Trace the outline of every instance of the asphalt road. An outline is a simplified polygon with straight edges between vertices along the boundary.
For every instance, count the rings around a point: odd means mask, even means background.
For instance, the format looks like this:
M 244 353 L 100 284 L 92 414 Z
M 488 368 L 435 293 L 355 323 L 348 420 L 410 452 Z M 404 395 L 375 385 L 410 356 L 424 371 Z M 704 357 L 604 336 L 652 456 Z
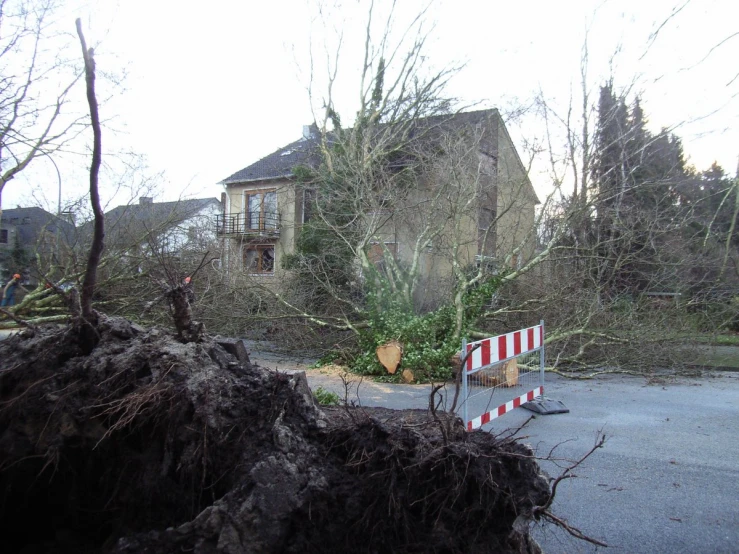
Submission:
M 527 441 L 543 455 L 559 443 L 554 455 L 575 460 L 591 447 L 599 430 L 606 434 L 607 444 L 576 470 L 577 477 L 560 486 L 552 510 L 589 535 L 610 544 L 608 550 L 629 553 L 739 553 L 739 374 L 731 373 L 715 377 L 647 385 L 642 379 L 619 377 L 602 378 L 592 382 L 552 381 L 546 394 L 565 402 L 571 413 L 539 417 L 526 426 Z M 595 552 L 604 550 L 572 539 L 561 531 L 549 527 L 537 528 L 535 535 L 547 553 Z M 529 416 L 520 408 L 496 422 L 497 428 L 519 425 Z M 553 476 L 558 470 L 552 463 L 541 463 Z
M 576 381 L 547 376 L 546 396 L 563 401 L 571 413 L 536 417 L 520 432 L 543 458 L 553 449 L 560 466 L 579 458 L 591 448 L 599 432 L 606 433 L 606 444 L 575 470 L 577 477 L 561 483 L 552 511 L 586 534 L 610 545 L 605 549 L 575 539 L 552 525 L 537 526 L 533 533 L 547 554 L 606 552 L 641 553 L 739 553 L 739 373 L 723 372 L 695 379 L 671 379 L 649 384 L 643 378 L 610 376 L 590 381 Z M 364 405 L 397 408 L 423 408 L 428 406 L 429 385 L 385 385 L 365 381 L 358 385 L 356 378 L 349 389 L 349 398 Z M 532 413 L 519 408 L 484 427 L 499 432 L 522 425 Z M 320 386 L 343 395 L 345 387 L 337 375 L 324 375 L 314 370 L 307 373 L 312 388 Z M 265 366 L 282 369 L 302 369 L 307 361 L 293 362 L 254 351 L 252 357 Z M 554 476 L 560 471 L 555 462 L 542 461 L 541 466 Z

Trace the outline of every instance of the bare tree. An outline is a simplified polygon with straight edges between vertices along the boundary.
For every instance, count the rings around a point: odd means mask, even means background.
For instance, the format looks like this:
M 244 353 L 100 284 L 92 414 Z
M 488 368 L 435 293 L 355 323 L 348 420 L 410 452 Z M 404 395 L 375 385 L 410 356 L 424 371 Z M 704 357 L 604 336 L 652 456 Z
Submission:
M 340 330 L 359 338 L 364 352 L 353 356 L 372 355 L 368 334 L 377 340 L 396 339 L 411 328 L 423 329 L 408 342 L 444 335 L 444 345 L 412 362 L 413 354 L 405 353 L 407 363 L 437 364 L 463 335 L 477 338 L 546 319 L 551 364 L 638 371 L 687 359 L 685 347 L 675 348 L 675 340 L 691 326 L 684 302 L 694 288 L 711 288 L 716 276 L 731 267 L 731 224 L 718 242 L 712 235 L 707 249 L 697 239 L 710 235 L 687 201 L 693 176 L 682 160 L 679 140 L 670 132 L 648 133 L 638 99 L 628 100 L 632 87 L 595 86 L 588 79 L 588 47 L 583 46 L 580 76 L 581 97 L 560 114 L 541 96 L 538 105 L 547 132 L 543 142 L 551 169 L 552 192 L 543 202 L 536 218 L 522 216 L 529 201 L 524 163 L 522 175 L 501 176 L 500 159 L 489 160 L 485 126 L 456 126 L 461 115 L 444 96 L 444 84 L 454 72 L 425 73 L 420 70 L 424 40 L 414 22 L 397 43 L 390 32 L 372 34 L 375 12 L 369 7 L 358 79 L 358 112 L 348 125 L 335 101 L 344 36 L 327 55 L 327 85 L 323 95 L 310 88 L 320 132 L 318 166 L 297 169 L 298 189 L 310 203 L 310 220 L 299 229 L 298 249 L 289 259 L 290 283 L 278 289 L 258 280 L 255 287 L 275 311 L 255 318 L 298 322 L 305 327 Z M 728 255 L 723 263 L 713 252 L 723 244 Z M 428 272 L 433 265 L 446 271 Z
M 587 82 L 587 48 L 583 48 L 582 78 L 582 111 L 575 116 L 572 102 L 561 115 L 540 95 L 538 103 L 546 132 L 545 141 L 555 202 L 545 204 L 539 229 L 539 252 L 529 263 L 530 275 L 507 275 L 494 303 L 486 310 L 481 327 L 493 328 L 495 323 L 513 329 L 535 314 L 547 320 L 549 363 L 555 367 L 644 372 L 657 367 L 677 367 L 690 362 L 694 353 L 684 338 L 696 330 L 717 329 L 731 320 L 731 313 L 717 309 L 716 302 L 699 306 L 701 296 L 717 299 L 736 280 L 724 270 L 737 255 L 731 223 L 734 219 L 727 199 L 734 196 L 729 181 L 715 180 L 711 187 L 683 162 L 680 140 L 668 131 L 648 132 L 638 98 L 629 102 L 630 85 L 616 91 L 612 82 L 603 84 L 598 102 L 590 101 L 592 84 Z M 714 224 L 721 209 L 722 228 Z
M 27 168 L 38 156 L 50 156 L 76 137 L 82 129 L 83 115 L 72 115 L 65 109 L 70 102 L 70 92 L 81 76 L 72 62 L 64 57 L 67 37 L 56 34 L 51 29 L 56 9 L 56 0 L 0 0 L 0 66 L 2 73 L 0 80 L 0 199 L 6 184 Z

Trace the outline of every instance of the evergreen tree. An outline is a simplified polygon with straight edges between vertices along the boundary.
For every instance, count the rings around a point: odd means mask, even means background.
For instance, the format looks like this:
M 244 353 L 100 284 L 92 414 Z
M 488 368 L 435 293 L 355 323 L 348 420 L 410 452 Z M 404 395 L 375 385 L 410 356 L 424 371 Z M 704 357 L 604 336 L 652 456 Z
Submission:
M 689 179 L 679 138 L 663 129 L 657 136 L 650 133 L 646 126 L 647 120 L 638 97 L 630 110 L 623 96 L 616 96 L 612 81 L 601 87 L 593 159 L 592 174 L 597 217 L 593 239 L 596 249 L 595 280 L 611 294 L 638 293 L 653 288 L 672 288 L 676 286 L 675 271 L 665 271 L 665 267 L 674 267 L 678 260 L 665 258 L 670 250 L 663 248 L 664 241 L 680 224 L 679 188 Z
M 626 161 L 626 142 L 628 138 L 628 112 L 623 98 L 617 98 L 613 91 L 613 83 L 610 82 L 601 88 L 598 111 L 598 120 L 595 139 L 593 165 L 592 163 L 593 180 L 600 207 L 608 209 L 617 208 L 620 204 L 626 189 L 627 166 Z

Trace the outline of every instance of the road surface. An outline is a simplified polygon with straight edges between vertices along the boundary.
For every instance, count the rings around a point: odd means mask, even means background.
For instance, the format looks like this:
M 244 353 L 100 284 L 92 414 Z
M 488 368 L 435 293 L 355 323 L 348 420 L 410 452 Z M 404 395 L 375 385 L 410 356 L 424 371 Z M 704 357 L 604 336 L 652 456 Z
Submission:
M 739 373 L 722 372 L 699 378 L 668 378 L 650 383 L 638 377 L 609 376 L 590 381 L 576 381 L 547 376 L 546 396 L 563 401 L 571 413 L 536 417 L 520 432 L 543 458 L 552 450 L 563 466 L 590 450 L 599 432 L 606 433 L 607 443 L 575 471 L 577 478 L 561 483 L 552 510 L 585 533 L 609 545 L 608 550 L 577 540 L 551 525 L 536 526 L 534 535 L 548 554 L 607 552 L 692 554 L 739 552 Z M 383 406 L 395 409 L 428 407 L 429 386 L 379 384 L 352 378 L 348 398 L 367 406 Z M 253 350 L 252 358 L 265 366 L 285 370 L 305 369 L 310 360 L 295 360 Z M 314 389 L 319 386 L 344 396 L 345 387 L 340 378 L 309 369 L 307 378 Z M 519 408 L 483 428 L 497 432 L 522 425 L 532 414 Z M 560 470 L 553 462 L 541 461 L 541 465 L 553 476 Z

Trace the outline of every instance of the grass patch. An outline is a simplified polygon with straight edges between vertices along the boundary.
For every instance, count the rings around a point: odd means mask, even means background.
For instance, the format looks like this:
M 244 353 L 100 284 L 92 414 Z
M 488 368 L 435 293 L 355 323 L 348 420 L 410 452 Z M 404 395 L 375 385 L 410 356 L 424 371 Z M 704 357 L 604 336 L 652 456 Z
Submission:
M 675 339 L 681 339 L 688 343 L 703 345 L 722 346 L 734 346 L 739 347 L 739 334 L 733 333 L 724 333 L 720 334 L 714 333 L 686 333 L 675 335 Z
M 697 364 L 708 367 L 715 367 L 734 368 L 739 369 L 739 346 L 733 345 L 709 345 L 699 347 L 699 353 L 697 357 Z

